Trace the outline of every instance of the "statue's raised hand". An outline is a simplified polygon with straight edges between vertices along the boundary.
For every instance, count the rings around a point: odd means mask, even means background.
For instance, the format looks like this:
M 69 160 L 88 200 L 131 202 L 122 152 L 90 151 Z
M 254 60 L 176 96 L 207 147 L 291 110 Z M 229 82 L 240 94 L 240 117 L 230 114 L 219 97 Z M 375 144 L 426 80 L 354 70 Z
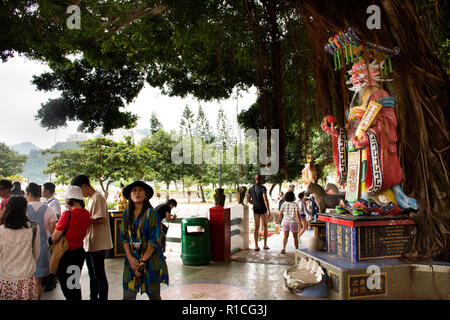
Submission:
M 336 119 L 334 116 L 330 115 L 326 116 L 325 115 L 324 119 L 321 124 L 321 127 L 324 132 L 332 136 L 337 137 L 339 133 L 337 129 L 336 128 Z
M 360 148 L 365 147 L 369 145 L 369 142 L 367 134 L 364 131 L 361 139 L 358 139 L 355 135 L 350 139 L 352 143 L 356 148 Z

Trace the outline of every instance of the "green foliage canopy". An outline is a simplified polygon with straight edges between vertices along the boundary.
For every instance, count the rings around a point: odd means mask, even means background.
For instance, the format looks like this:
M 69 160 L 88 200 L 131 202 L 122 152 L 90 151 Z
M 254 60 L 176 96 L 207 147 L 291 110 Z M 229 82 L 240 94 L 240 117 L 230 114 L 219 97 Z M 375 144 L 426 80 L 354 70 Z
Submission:
M 19 174 L 23 171 L 24 165 L 27 159 L 27 155 L 21 155 L 17 152 L 11 149 L 4 143 L 0 142 L 0 176 L 7 177 Z
M 84 174 L 95 180 L 101 187 L 107 198 L 109 187 L 113 182 L 125 181 L 126 184 L 132 180 L 141 179 L 147 174 L 149 169 L 145 165 L 148 158 L 155 155 L 154 151 L 149 150 L 142 146 L 137 146 L 132 142 L 130 137 L 126 137 L 124 141 L 118 142 L 105 138 L 98 138 L 92 139 L 79 143 L 80 149 L 56 150 L 47 150 L 47 153 L 54 155 L 44 171 L 44 173 L 51 173 L 56 175 L 56 183 L 69 184 L 73 177 L 80 174 Z

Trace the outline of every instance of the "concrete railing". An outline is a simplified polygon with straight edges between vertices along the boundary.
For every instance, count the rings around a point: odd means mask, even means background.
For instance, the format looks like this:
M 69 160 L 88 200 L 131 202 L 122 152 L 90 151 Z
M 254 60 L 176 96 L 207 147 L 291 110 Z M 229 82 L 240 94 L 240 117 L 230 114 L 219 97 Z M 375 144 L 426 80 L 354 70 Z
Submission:
M 238 251 L 242 249 L 249 249 L 249 207 L 245 205 L 237 204 L 230 207 L 230 233 L 231 255 Z M 177 218 L 169 223 L 169 233 L 165 241 L 175 243 L 181 243 L 181 228 L 178 227 L 181 223 L 182 218 Z M 178 228 L 178 230 L 174 230 L 173 227 Z M 209 221 L 209 216 L 207 213 L 207 217 Z
M 241 249 L 245 250 L 249 249 L 249 207 L 241 204 L 237 204 L 230 207 L 230 226 L 231 230 L 230 234 L 231 240 L 231 254 L 233 254 Z

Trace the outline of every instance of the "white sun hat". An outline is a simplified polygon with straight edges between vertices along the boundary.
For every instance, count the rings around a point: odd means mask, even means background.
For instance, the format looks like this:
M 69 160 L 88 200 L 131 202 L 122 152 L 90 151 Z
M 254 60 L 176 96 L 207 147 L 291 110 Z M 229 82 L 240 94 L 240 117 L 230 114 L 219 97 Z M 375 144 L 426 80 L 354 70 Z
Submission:
M 81 188 L 77 186 L 72 186 L 72 185 L 68 187 L 64 195 L 63 196 L 64 199 L 73 199 L 84 200 L 84 197 L 83 197 Z

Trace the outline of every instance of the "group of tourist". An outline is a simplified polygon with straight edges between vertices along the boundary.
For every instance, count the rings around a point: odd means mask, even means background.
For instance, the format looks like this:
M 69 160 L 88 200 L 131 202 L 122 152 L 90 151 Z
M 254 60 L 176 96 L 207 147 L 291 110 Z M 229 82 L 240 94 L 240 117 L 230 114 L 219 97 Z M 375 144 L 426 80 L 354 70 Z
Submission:
M 0 196 L 2 200 L 0 207 L 0 299 L 39 299 L 41 295 L 41 286 L 45 285 L 45 291 L 53 290 L 56 286 L 55 278 L 49 272 L 50 253 L 47 249 L 48 239 L 55 228 L 60 208 L 59 204 L 48 205 L 40 202 L 42 195 L 42 187 L 32 182 L 26 187 L 25 191 L 21 190 L 20 182 L 12 182 L 3 178 L 0 182 Z M 55 187 L 51 182 L 43 185 L 46 203 L 51 203 Z
M 62 292 L 67 300 L 82 300 L 80 280 L 81 272 L 85 261 L 90 279 L 90 300 L 108 300 L 108 282 L 105 270 L 104 261 L 108 251 L 113 248 L 110 230 L 107 203 L 105 197 L 93 188 L 87 176 L 79 175 L 74 178 L 64 194 L 65 210 L 62 214 L 59 202 L 54 196 L 56 186 L 51 183 L 44 184 L 42 189 L 37 183 L 29 183 L 24 193 L 16 192 L 21 187 L 6 180 L 0 180 L 0 196 L 2 200 L 0 204 L 0 300 L 40 300 L 43 281 L 45 278 L 52 288 L 45 287 L 46 292 L 56 287 L 55 281 L 51 281 L 50 266 L 51 253 L 49 249 L 64 237 L 68 243 L 68 247 L 59 261 L 56 274 Z M 153 195 L 153 188 L 141 181 L 137 181 L 124 188 L 123 195 L 128 201 L 128 208 L 124 209 L 120 233 L 120 239 L 123 244 L 125 252 L 123 279 L 123 299 L 135 299 L 138 292 L 145 293 L 152 299 L 160 300 L 160 283 L 168 283 L 167 265 L 163 254 L 167 229 L 161 222 L 164 217 L 168 221 L 177 218 L 169 213 L 177 204 L 174 199 L 154 209 L 149 201 Z M 90 198 L 86 208 L 85 198 Z M 41 197 L 47 199 L 42 203 Z
M 279 202 L 279 208 L 280 215 L 276 222 L 282 227 L 284 235 L 283 242 L 283 248 L 280 254 L 285 254 L 286 246 L 290 231 L 293 235 L 295 248 L 298 249 L 300 238 L 307 229 L 310 229 L 310 222 L 315 220 L 318 212 L 318 208 L 312 195 L 306 200 L 304 191 L 298 194 L 298 202 L 295 201 L 295 196 L 292 185 L 287 192 L 283 194 Z M 258 243 L 259 241 L 259 230 L 262 223 L 264 232 L 263 236 L 264 244 L 263 249 L 268 250 L 270 249 L 267 244 L 268 232 L 268 222 L 271 217 L 270 207 L 267 195 L 267 189 L 263 186 L 264 180 L 263 175 L 257 174 L 255 177 L 255 184 L 250 188 L 247 196 L 247 200 L 253 207 L 255 227 L 254 231 L 255 247 L 255 252 L 260 250 Z
M 77 175 L 71 182 L 63 196 L 66 210 L 62 214 L 59 202 L 54 196 L 55 184 L 45 183 L 42 187 L 35 183 L 29 183 L 24 192 L 20 192 L 20 184 L 13 184 L 7 180 L 0 180 L 0 196 L 3 200 L 0 204 L 0 299 L 41 299 L 41 287 L 45 283 L 45 291 L 54 289 L 57 281 L 50 272 L 51 246 L 57 243 L 64 236 L 68 243 L 68 247 L 59 262 L 56 274 L 62 292 L 67 300 L 82 300 L 80 280 L 81 271 L 85 262 L 88 270 L 90 294 L 90 300 L 107 300 L 109 290 L 104 261 L 109 250 L 113 248 L 109 222 L 108 208 L 105 197 L 91 186 L 89 179 L 86 175 Z M 171 221 L 177 217 L 170 212 L 178 203 L 173 199 L 154 208 L 149 202 L 154 193 L 152 187 L 141 181 L 136 181 L 123 188 L 122 195 L 128 202 L 128 206 L 123 212 L 123 222 L 120 227 L 120 237 L 125 253 L 123 276 L 123 300 L 136 299 L 137 293 L 146 293 L 151 300 L 160 300 L 160 283 L 169 283 L 167 264 L 165 260 L 165 241 L 168 228 L 162 223 L 163 219 Z M 305 201 L 304 192 L 299 193 L 297 203 L 294 192 L 291 188 L 284 196 L 280 205 L 280 215 L 277 222 L 282 226 L 284 234 L 282 254 L 286 253 L 286 246 L 290 231 L 293 235 L 295 247 L 298 248 L 300 237 L 307 229 L 306 217 L 311 213 Z M 261 224 L 264 229 L 264 244 L 263 249 L 267 250 L 268 223 L 271 213 L 263 176 L 257 174 L 255 178 L 255 184 L 249 190 L 247 197 L 248 202 L 253 205 L 255 228 L 255 251 L 259 251 L 259 231 Z M 85 198 L 90 198 L 86 208 Z M 45 202 L 41 202 L 41 197 L 45 197 Z

